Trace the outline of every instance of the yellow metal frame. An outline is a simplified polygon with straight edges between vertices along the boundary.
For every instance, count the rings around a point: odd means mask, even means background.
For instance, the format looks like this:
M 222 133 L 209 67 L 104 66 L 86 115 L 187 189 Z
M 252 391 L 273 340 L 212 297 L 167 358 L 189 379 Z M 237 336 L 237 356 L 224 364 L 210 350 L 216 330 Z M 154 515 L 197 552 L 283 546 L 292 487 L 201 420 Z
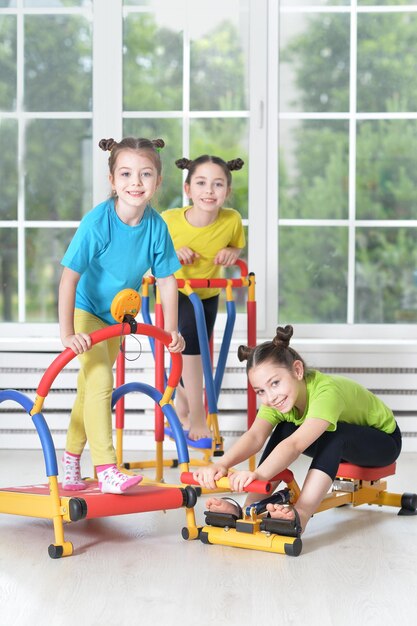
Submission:
M 199 537 L 204 543 L 229 546 L 297 556 L 302 552 L 302 538 L 279 535 L 270 531 L 261 530 L 261 523 L 265 518 L 265 514 L 259 515 L 255 513 L 255 509 L 251 509 L 249 515 L 243 511 L 241 519 L 236 522 L 240 529 L 207 525 L 202 527 L 199 533 Z M 370 481 L 342 476 L 337 476 L 333 484 L 333 490 L 327 494 L 316 511 L 317 513 L 349 504 L 355 507 L 363 504 L 394 507 L 401 509 L 404 494 L 391 493 L 387 491 L 387 482 L 382 479 Z M 300 493 L 300 489 L 295 479 L 287 485 L 290 491 L 290 503 L 295 505 Z M 417 495 L 409 494 L 414 498 L 414 502 L 417 502 Z M 415 515 L 416 511 L 409 511 L 409 515 Z
M 131 470 L 138 470 L 155 468 L 155 481 L 163 481 L 163 467 L 172 468 L 177 467 L 177 459 L 164 458 L 163 442 L 156 442 L 155 458 L 150 460 L 142 461 L 125 462 L 123 458 L 123 428 L 116 428 L 116 454 L 119 467 Z M 189 463 L 190 467 L 199 467 L 206 466 L 213 462 L 213 457 L 221 456 L 224 449 L 224 441 L 221 435 L 218 420 L 218 413 L 207 413 L 207 425 L 212 433 L 212 447 L 205 449 L 188 445 L 193 454 L 201 454 L 201 458 L 191 457 Z M 246 277 L 242 277 L 242 287 L 247 287 L 248 291 L 248 302 L 255 302 L 255 279 L 253 273 Z M 233 301 L 233 279 L 226 279 L 226 287 L 224 287 L 226 297 L 226 301 Z M 149 285 L 155 281 L 144 278 L 142 285 L 142 296 L 146 298 L 149 294 Z M 188 295 L 195 293 L 189 281 L 185 279 L 184 284 L 184 289 Z M 156 287 L 156 303 L 161 304 L 159 289 Z M 249 466 L 255 468 L 255 458 L 249 459 Z M 207 490 L 202 489 L 202 493 L 208 493 Z M 224 489 L 218 489 L 219 493 Z M 161 406 L 164 404 L 161 399 Z

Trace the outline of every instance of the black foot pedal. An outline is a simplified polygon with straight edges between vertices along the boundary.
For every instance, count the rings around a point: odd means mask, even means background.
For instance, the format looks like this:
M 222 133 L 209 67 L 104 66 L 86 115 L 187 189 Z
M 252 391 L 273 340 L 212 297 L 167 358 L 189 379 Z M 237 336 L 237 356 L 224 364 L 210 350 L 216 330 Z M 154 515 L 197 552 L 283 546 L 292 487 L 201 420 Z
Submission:
M 294 537 L 301 537 L 302 530 L 298 513 L 295 508 L 291 507 L 294 512 L 295 516 L 294 520 L 277 519 L 268 517 L 262 521 L 260 526 L 260 530 L 277 534 L 285 536 Z
M 236 521 L 238 520 L 238 516 L 233 514 L 205 511 L 205 523 L 212 526 L 219 527 L 223 527 L 236 528 Z

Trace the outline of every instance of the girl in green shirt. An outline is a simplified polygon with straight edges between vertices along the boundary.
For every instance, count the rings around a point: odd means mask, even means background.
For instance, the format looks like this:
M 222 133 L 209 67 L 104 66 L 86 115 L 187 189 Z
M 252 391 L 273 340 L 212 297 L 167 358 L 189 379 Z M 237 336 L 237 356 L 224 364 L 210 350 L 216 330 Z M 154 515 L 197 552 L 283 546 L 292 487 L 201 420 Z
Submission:
M 292 520 L 303 530 L 330 488 L 342 461 L 366 467 L 380 467 L 393 463 L 401 452 L 401 434 L 392 412 L 381 400 L 358 383 L 348 378 L 327 375 L 315 370 L 308 370 L 301 356 L 288 345 L 294 332 L 292 326 L 278 327 L 274 339 L 253 348 L 239 346 L 238 356 L 241 361 L 247 360 L 247 373 L 251 384 L 262 403 L 252 426 L 224 455 L 218 463 L 194 471 L 194 478 L 204 487 L 213 489 L 218 478 L 229 475 L 231 490 L 239 492 L 255 479 L 267 481 L 288 467 L 302 454 L 312 457 L 312 461 L 295 507 L 277 504 L 267 504 L 267 510 L 273 518 Z M 260 451 L 269 438 L 256 471 L 233 471 L 229 473 L 229 469 Z M 214 498 L 206 500 L 210 511 L 236 513 L 236 506 L 229 500 Z M 259 494 L 249 494 L 246 504 L 250 504 L 262 498 Z

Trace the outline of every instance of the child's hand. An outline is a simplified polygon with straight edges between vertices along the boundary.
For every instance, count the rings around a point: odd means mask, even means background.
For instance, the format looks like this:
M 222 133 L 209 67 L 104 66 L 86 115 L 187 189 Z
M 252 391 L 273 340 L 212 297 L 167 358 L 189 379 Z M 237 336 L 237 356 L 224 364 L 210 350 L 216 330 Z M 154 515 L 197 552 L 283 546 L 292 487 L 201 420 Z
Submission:
M 181 264 L 186 265 L 193 264 L 195 260 L 197 260 L 201 256 L 190 248 L 185 246 L 181 248 L 177 250 L 176 249 L 177 256 Z
M 258 479 L 258 475 L 254 472 L 244 470 L 240 471 L 234 471 L 229 474 L 229 478 L 230 486 L 233 491 L 240 492 L 244 490 L 244 487 L 248 486 L 252 481 Z
M 172 340 L 170 344 L 168 346 L 169 351 L 175 353 L 179 353 L 183 351 L 185 347 L 185 341 L 181 334 L 174 330 L 171 334 Z
M 73 335 L 69 335 L 61 340 L 65 348 L 71 348 L 75 354 L 82 354 L 88 350 L 92 347 L 91 338 L 89 334 L 83 333 L 78 333 Z
M 214 265 L 230 266 L 234 265 L 240 254 L 240 249 L 236 248 L 228 247 L 219 251 L 214 259 Z
M 193 472 L 193 478 L 203 487 L 210 489 L 215 489 L 216 485 L 215 481 L 227 475 L 228 470 L 225 466 L 214 464 L 209 466 L 200 468 Z

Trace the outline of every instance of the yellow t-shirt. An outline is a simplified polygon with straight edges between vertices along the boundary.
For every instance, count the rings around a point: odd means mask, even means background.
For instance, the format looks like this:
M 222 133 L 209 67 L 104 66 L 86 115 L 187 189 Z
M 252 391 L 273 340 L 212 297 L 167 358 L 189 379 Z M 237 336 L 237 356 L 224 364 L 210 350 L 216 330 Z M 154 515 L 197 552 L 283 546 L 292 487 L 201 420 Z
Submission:
M 186 218 L 186 213 L 191 207 L 187 206 L 180 208 L 168 209 L 161 214 L 167 225 L 176 251 L 186 245 L 201 256 L 191 265 L 184 265 L 174 274 L 178 278 L 186 279 L 201 278 L 217 278 L 221 276 L 222 265 L 214 265 L 214 258 L 221 249 L 228 247 L 244 248 L 245 244 L 245 236 L 240 214 L 232 208 L 221 208 L 215 221 L 208 226 L 198 227 L 191 225 Z M 219 289 L 199 288 L 194 290 L 202 300 L 217 295 L 220 291 Z

